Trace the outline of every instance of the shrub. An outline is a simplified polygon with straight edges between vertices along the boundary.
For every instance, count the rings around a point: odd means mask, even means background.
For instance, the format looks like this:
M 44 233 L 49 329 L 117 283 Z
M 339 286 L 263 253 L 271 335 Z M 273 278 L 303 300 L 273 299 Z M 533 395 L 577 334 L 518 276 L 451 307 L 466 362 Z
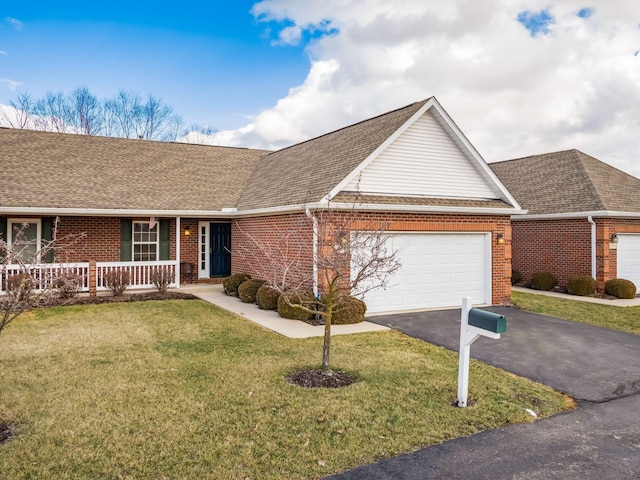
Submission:
M 238 296 L 238 289 L 241 284 L 245 281 L 251 278 L 251 276 L 245 273 L 237 273 L 229 276 L 223 279 L 223 286 L 225 294 L 232 296 Z
M 277 310 L 278 306 L 278 298 L 280 297 L 280 293 L 272 287 L 264 283 L 257 291 L 256 296 L 256 302 L 259 308 L 265 310 Z
M 520 282 L 522 278 L 521 272 L 518 270 L 514 270 L 516 269 L 512 270 L 511 283 L 513 285 L 514 285 Z
M 79 293 L 82 282 L 82 278 L 75 274 L 69 273 L 65 273 L 58 276 L 55 280 L 53 284 L 55 290 L 55 294 L 62 299 L 70 299 L 74 297 Z
M 548 272 L 537 272 L 532 275 L 530 287 L 533 289 L 547 291 L 553 289 L 557 284 L 557 278 L 552 273 Z
M 113 270 L 108 272 L 104 275 L 104 279 L 105 285 L 111 293 L 115 296 L 121 296 L 129 285 L 130 281 L 130 275 L 128 271 L 122 270 Z
M 612 279 L 605 282 L 605 293 L 622 299 L 631 299 L 635 297 L 636 293 L 636 287 L 634 283 L 628 280 L 624 279 Z
M 570 277 L 567 283 L 567 287 L 568 293 L 573 295 L 586 296 L 594 294 L 596 290 L 596 281 L 591 276 L 585 275 L 577 275 Z
M 175 281 L 175 273 L 171 271 L 171 269 L 167 267 L 160 267 L 155 269 L 151 272 L 150 279 L 151 281 L 157 289 L 159 293 L 164 294 L 168 289 L 170 284 Z
M 245 303 L 256 303 L 256 298 L 257 292 L 260 287 L 266 283 L 266 280 L 254 279 L 248 279 L 241 284 L 238 288 L 238 295 L 241 301 Z
M 284 318 L 296 320 L 310 320 L 314 314 L 305 311 L 299 308 L 297 308 L 293 305 L 301 305 L 307 308 L 314 309 L 317 304 L 317 300 L 312 292 L 307 290 L 292 290 L 284 293 L 278 298 L 277 310 L 280 316 Z
M 334 311 L 332 315 L 332 324 L 337 325 L 342 325 L 359 323 L 364 321 L 366 310 L 366 304 L 361 300 L 351 296 L 344 297 L 339 300 L 334 308 Z
M 34 279 L 29 275 L 25 273 L 15 273 L 17 274 L 8 275 L 6 279 L 6 292 L 19 301 L 23 301 L 29 298 L 35 285 Z

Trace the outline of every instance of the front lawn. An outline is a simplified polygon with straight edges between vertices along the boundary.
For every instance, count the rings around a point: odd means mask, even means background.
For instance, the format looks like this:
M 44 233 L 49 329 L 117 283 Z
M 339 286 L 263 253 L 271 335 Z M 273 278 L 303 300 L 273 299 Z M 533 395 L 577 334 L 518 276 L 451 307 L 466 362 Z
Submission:
M 620 307 L 566 299 L 513 291 L 512 296 L 512 303 L 520 309 L 532 312 L 607 328 L 629 333 L 640 335 L 640 307 Z
M 531 421 L 527 408 L 543 417 L 575 406 L 570 399 L 553 390 L 473 360 L 470 375 L 470 397 L 478 400 L 475 407 L 460 409 L 450 406 L 457 394 L 457 354 L 393 332 L 337 336 L 333 340 L 333 366 L 345 369 L 359 380 L 343 389 L 306 389 L 287 383 L 284 376 L 299 369 L 320 366 L 322 339 L 286 339 L 203 301 L 171 301 L 66 307 L 34 312 L 15 321 L 0 337 L 0 421 L 18 424 L 14 439 L 0 445 L 0 474 L 2 478 L 269 479 L 304 479 L 320 477 L 439 442 L 514 423 Z

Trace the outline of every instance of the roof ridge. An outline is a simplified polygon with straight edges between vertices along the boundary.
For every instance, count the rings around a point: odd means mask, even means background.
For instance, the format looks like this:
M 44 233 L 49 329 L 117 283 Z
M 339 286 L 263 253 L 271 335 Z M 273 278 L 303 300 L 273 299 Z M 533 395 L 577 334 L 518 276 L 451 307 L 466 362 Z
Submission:
M 587 181 L 589 192 L 596 201 L 600 208 L 601 209 L 605 209 L 604 200 L 597 188 L 595 184 L 594 179 L 586 165 L 582 156 L 584 153 L 576 149 L 572 149 L 564 152 L 565 154 L 570 152 L 573 158 L 577 162 L 582 174 Z
M 523 157 L 519 157 L 514 159 L 509 159 L 492 162 L 488 162 L 492 165 L 525 160 L 537 157 L 542 157 L 551 155 L 555 155 L 572 152 L 584 153 L 574 148 L 572 149 L 568 149 L 538 154 L 534 154 Z
M 151 139 L 145 139 L 122 137 L 117 137 L 105 135 L 91 135 L 83 133 L 62 132 L 21 128 L 17 128 L 2 126 L 0 131 L 5 130 L 15 132 L 26 132 L 45 135 L 62 135 L 68 138 L 82 138 L 102 140 L 130 142 L 152 144 L 173 145 L 225 149 L 230 149 L 263 152 L 267 154 L 275 152 L 273 150 L 244 147 L 217 145 L 172 141 L 167 141 Z
M 337 129 L 300 142 L 296 143 L 275 151 L 270 152 L 268 155 L 285 151 L 289 149 L 333 134 L 380 118 L 400 111 L 414 106 L 421 103 L 424 104 L 434 97 L 433 96 L 422 100 L 380 114 L 373 117 L 370 117 L 349 125 Z

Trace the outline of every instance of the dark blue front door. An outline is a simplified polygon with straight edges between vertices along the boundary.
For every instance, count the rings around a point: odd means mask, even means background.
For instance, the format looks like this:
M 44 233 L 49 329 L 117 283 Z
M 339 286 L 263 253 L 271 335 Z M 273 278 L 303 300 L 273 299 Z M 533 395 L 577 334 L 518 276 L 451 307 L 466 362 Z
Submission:
M 210 274 L 213 277 L 228 276 L 231 274 L 231 225 L 227 223 L 210 223 Z

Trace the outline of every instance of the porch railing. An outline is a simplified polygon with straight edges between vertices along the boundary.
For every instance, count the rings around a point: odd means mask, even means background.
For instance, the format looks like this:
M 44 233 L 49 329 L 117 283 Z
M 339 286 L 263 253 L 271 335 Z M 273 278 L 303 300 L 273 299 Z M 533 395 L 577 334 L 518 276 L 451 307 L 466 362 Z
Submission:
M 85 292 L 89 292 L 89 262 L 84 263 L 62 264 L 53 263 L 24 266 L 16 264 L 12 264 L 6 265 L 3 269 L 3 273 L 0 277 L 0 294 L 5 293 L 7 279 L 16 274 L 25 273 L 25 268 L 30 276 L 35 280 L 34 290 L 40 291 L 44 288 L 49 286 L 60 277 L 65 276 L 76 276 L 79 282 L 80 291 Z
M 103 291 L 108 290 L 106 283 L 106 276 L 109 272 L 118 271 L 116 272 L 125 271 L 129 273 L 129 289 L 143 289 L 154 288 L 152 281 L 152 274 L 159 269 L 169 269 L 169 274 L 173 276 L 174 280 L 169 286 L 172 288 L 177 286 L 179 280 L 176 274 L 176 261 L 170 260 L 166 261 L 130 262 L 96 262 L 96 291 Z
M 7 279 L 13 275 L 23 273 L 27 267 L 30 276 L 36 280 L 36 290 L 42 290 L 45 285 L 49 286 L 60 276 L 73 275 L 79 278 L 80 292 L 90 292 L 91 286 L 92 264 L 88 262 L 61 264 L 54 263 L 33 265 L 26 267 L 20 265 L 7 265 L 3 267 L 0 276 L 0 296 L 6 292 Z M 105 279 L 106 274 L 113 271 L 125 271 L 129 273 L 129 282 L 128 289 L 150 289 L 155 287 L 152 281 L 152 274 L 159 269 L 168 269 L 174 280 L 169 286 L 173 288 L 178 286 L 177 267 L 177 261 L 171 260 L 167 261 L 131 262 L 95 262 L 95 291 L 108 291 Z

